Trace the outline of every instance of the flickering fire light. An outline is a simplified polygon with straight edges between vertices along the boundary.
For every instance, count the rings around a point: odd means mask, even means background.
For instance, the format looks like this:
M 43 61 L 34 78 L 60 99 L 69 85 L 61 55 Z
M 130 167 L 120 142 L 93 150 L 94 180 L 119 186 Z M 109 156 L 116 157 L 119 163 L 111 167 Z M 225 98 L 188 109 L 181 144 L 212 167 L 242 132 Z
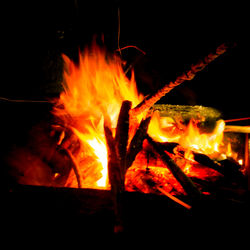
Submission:
M 115 128 L 121 104 L 123 100 L 127 99 L 132 100 L 135 106 L 144 98 L 138 94 L 134 78 L 128 79 L 123 72 L 121 60 L 117 56 L 107 58 L 103 50 L 95 46 L 90 50 L 86 50 L 80 57 L 79 66 L 75 65 L 70 59 L 64 56 L 66 67 L 64 76 L 65 80 L 65 91 L 61 94 L 58 105 L 55 109 L 55 115 L 61 117 L 68 126 L 72 128 L 79 138 L 81 142 L 82 151 L 84 155 L 82 159 L 78 157 L 78 163 L 80 167 L 80 171 L 91 166 L 94 177 L 83 183 L 84 187 L 101 188 L 107 188 L 107 152 L 103 126 L 104 120 L 108 122 L 111 128 Z M 64 109 L 56 108 L 62 104 Z
M 138 91 L 133 70 L 129 78 L 124 72 L 122 61 L 119 54 L 111 54 L 94 44 L 79 54 L 78 64 L 63 54 L 65 64 L 64 73 L 63 90 L 58 97 L 51 102 L 53 118 L 44 124 L 35 126 L 31 131 L 31 139 L 26 147 L 18 147 L 7 155 L 7 161 L 10 168 L 9 174 L 22 186 L 45 186 L 54 187 L 71 192 L 80 191 L 92 194 L 96 193 L 98 197 L 106 193 L 114 214 L 114 232 L 120 232 L 124 230 L 123 205 L 124 198 L 127 194 L 132 195 L 152 194 L 156 197 L 171 202 L 178 207 L 189 211 L 202 201 L 212 200 L 218 194 L 222 195 L 229 190 L 230 198 L 236 193 L 242 196 L 247 188 L 247 178 L 249 163 L 249 126 L 231 126 L 221 119 L 221 114 L 213 108 L 199 106 L 156 104 L 161 96 L 186 80 L 190 80 L 211 61 L 225 51 L 226 46 L 220 46 L 215 53 L 208 56 L 179 77 L 173 82 L 168 84 L 153 95 L 145 97 Z M 243 153 L 235 146 L 235 141 L 232 132 L 240 132 L 245 138 Z
M 144 97 L 138 93 L 133 73 L 130 79 L 123 72 L 121 59 L 116 55 L 108 56 L 104 50 L 95 45 L 80 54 L 79 66 L 77 65 L 67 57 L 63 56 L 65 62 L 64 85 L 64 89 L 54 109 L 54 115 L 60 118 L 64 125 L 63 126 L 70 128 L 78 138 L 80 142 L 80 151 L 74 156 L 82 179 L 82 188 L 101 188 L 110 189 L 110 184 L 108 178 L 108 153 L 104 130 L 104 122 L 115 138 L 115 131 L 120 110 L 122 103 L 126 100 L 130 101 L 132 105 L 128 136 L 128 142 L 129 144 L 139 126 L 140 122 L 147 115 L 147 108 L 141 112 L 137 112 Z M 217 121 L 212 132 L 206 133 L 200 131 L 199 124 L 204 118 L 191 119 L 186 126 L 181 119 L 177 120 L 172 117 L 161 117 L 156 110 L 152 115 L 148 130 L 148 134 L 157 141 L 163 143 L 176 143 L 177 146 L 172 149 L 176 152 L 169 153 L 175 162 L 187 175 L 201 178 L 220 176 L 215 170 L 204 167 L 199 167 L 194 158 L 193 152 L 204 154 L 215 160 L 232 157 L 232 152 L 230 144 L 224 145 L 223 136 L 225 125 L 223 120 Z M 138 183 L 140 182 L 137 178 L 138 171 L 142 173 L 147 168 L 153 172 L 155 182 L 164 184 L 169 193 L 172 189 L 183 194 L 182 188 L 173 188 L 175 180 L 172 179 L 170 172 L 166 168 L 162 168 L 164 164 L 159 159 L 155 160 L 155 156 L 151 158 L 147 156 L 148 146 L 144 143 L 141 152 L 139 152 L 133 164 L 126 175 L 126 188 L 131 191 L 139 189 L 144 192 L 151 192 L 153 189 L 142 187 L 138 189 Z M 66 186 L 71 187 L 77 187 L 77 181 L 74 175 L 70 175 L 67 182 Z M 222 50 L 216 49 L 219 51 L 217 56 L 225 51 L 225 46 L 221 46 Z M 211 56 L 206 60 L 206 64 L 215 58 Z M 200 62 L 198 71 L 205 66 Z M 159 179 L 159 172 L 163 177 Z M 168 92 L 173 87 L 167 88 Z M 198 68 L 192 65 L 192 69 Z M 194 71 L 192 71 L 192 79 L 194 75 Z M 234 156 L 235 160 L 237 160 L 237 155 Z

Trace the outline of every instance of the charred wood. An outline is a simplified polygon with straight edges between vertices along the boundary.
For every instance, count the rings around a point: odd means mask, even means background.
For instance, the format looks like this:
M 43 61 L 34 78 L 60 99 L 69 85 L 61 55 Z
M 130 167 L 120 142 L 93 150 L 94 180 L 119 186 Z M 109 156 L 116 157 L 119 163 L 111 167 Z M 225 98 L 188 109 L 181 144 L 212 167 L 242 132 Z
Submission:
M 147 139 L 148 141 L 156 152 L 157 153 L 158 153 L 160 157 L 166 166 L 171 172 L 173 175 L 182 186 L 187 193 L 189 195 L 194 199 L 200 199 L 202 195 L 202 194 L 192 181 L 181 169 L 167 153 L 165 153 L 164 149 L 161 148 L 151 137 L 147 135 Z
M 193 152 L 194 158 L 194 160 L 203 165 L 213 169 L 224 175 L 224 177 L 231 181 L 244 182 L 245 177 L 241 171 L 240 170 L 240 166 L 237 162 L 230 158 L 217 162 L 213 160 L 208 156 L 207 155 L 195 152 Z
M 195 161 L 203 165 L 211 168 L 217 171 L 222 174 L 224 174 L 222 168 L 221 170 L 221 166 L 209 157 L 207 155 L 199 153 L 193 151 L 194 159 Z
M 131 108 L 132 103 L 129 101 L 123 101 L 120 111 L 117 124 L 115 139 L 115 144 L 117 157 L 120 165 L 121 179 L 124 184 L 125 175 L 126 171 L 126 162 L 127 146 L 128 142 L 129 124 L 129 112 Z
M 104 124 L 104 128 L 105 136 L 107 144 L 108 152 L 108 165 L 109 181 L 111 185 L 111 191 L 112 189 L 114 193 L 120 192 L 123 190 L 122 185 L 122 180 L 120 170 L 120 166 L 117 155 L 116 150 L 116 145 L 115 140 L 113 137 L 112 132 L 109 127 Z
M 223 170 L 224 176 L 228 178 L 230 180 L 235 181 L 240 184 L 246 184 L 247 186 L 247 177 L 240 171 L 240 167 L 241 167 L 235 160 L 231 158 L 228 158 L 219 162 L 220 165 L 222 170 Z
M 124 101 L 122 104 L 119 115 L 116 130 L 116 134 L 114 139 L 112 132 L 108 126 L 104 124 L 105 135 L 108 147 L 108 164 L 109 180 L 111 185 L 111 189 L 113 200 L 115 219 L 114 232 L 119 233 L 123 231 L 123 216 L 122 193 L 125 191 L 124 184 L 126 169 L 126 160 L 128 139 L 129 125 L 129 113 L 132 103 L 129 101 Z
M 126 161 L 126 169 L 127 169 L 131 166 L 137 155 L 142 149 L 143 142 L 146 137 L 149 123 L 150 123 L 151 117 L 152 116 L 149 116 L 141 121 L 140 125 L 130 143 L 127 154 Z
M 123 227 L 122 198 L 122 194 L 124 191 L 124 184 L 123 179 L 121 175 L 121 171 L 120 164 L 117 154 L 116 149 L 116 142 L 109 127 L 104 124 L 104 130 L 107 144 L 108 148 L 108 171 L 109 181 L 111 185 L 111 190 L 113 202 L 114 212 L 115 218 L 114 233 L 118 233 L 123 231 Z

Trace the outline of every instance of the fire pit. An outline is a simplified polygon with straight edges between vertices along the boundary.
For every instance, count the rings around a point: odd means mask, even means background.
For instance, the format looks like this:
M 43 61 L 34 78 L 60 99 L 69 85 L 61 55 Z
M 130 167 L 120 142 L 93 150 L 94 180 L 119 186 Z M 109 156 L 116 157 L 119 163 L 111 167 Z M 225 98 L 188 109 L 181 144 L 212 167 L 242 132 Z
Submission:
M 36 210 L 48 197 L 53 206 L 42 206 L 43 213 L 50 217 L 60 213 L 57 205 L 64 207 L 62 214 L 82 216 L 85 222 L 94 214 L 94 223 L 102 222 L 117 233 L 124 231 L 133 231 L 134 224 L 141 232 L 148 223 L 152 231 L 156 227 L 155 216 L 158 222 L 163 219 L 165 225 L 173 214 L 188 223 L 190 216 L 196 214 L 198 220 L 199 211 L 209 210 L 210 215 L 217 219 L 230 207 L 228 216 L 236 206 L 240 209 L 244 208 L 247 192 L 247 178 L 249 150 L 248 139 L 237 137 L 226 135 L 225 131 L 249 134 L 249 126 L 239 128 L 227 126 L 220 113 L 215 109 L 199 106 L 160 105 L 155 104 L 159 99 L 184 81 L 193 79 L 197 73 L 227 50 L 227 46 L 223 44 L 180 76 L 173 82 L 167 84 L 155 94 L 145 97 L 138 93 L 133 73 L 130 79 L 124 74 L 120 58 L 116 55 L 109 58 L 104 50 L 95 45 L 80 55 L 79 66 L 65 56 L 64 89 L 59 99 L 51 101 L 53 117 L 32 127 L 29 133 L 31 138 L 25 147 L 17 147 L 7 155 L 5 161 L 8 166 L 8 173 L 17 185 L 11 186 L 12 198 L 20 195 L 33 200 L 34 196 L 38 196 L 34 208 L 32 202 L 25 200 L 23 211 Z M 244 146 L 237 150 L 232 141 Z M 148 212 L 153 214 L 144 221 Z M 16 207 L 18 200 L 11 204 Z M 32 209 L 27 209 L 26 201 Z M 165 208 L 170 212 L 166 216 Z M 219 206 L 221 211 L 215 211 Z M 93 222 L 90 218 L 89 225 Z

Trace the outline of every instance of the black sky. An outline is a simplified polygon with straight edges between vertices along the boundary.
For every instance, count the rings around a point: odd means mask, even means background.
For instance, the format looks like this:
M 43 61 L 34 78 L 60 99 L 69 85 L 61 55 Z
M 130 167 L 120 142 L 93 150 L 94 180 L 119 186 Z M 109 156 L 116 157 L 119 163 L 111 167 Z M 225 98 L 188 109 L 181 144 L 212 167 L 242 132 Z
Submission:
M 244 37 L 247 32 L 247 18 L 246 11 L 248 7 L 238 2 L 232 1 L 225 3 L 213 3 L 201 1 L 197 3 L 178 1 L 120 1 L 109 1 L 58 0 L 54 1 L 13 1 L 3 4 L 2 10 L 6 14 L 2 21 L 2 37 L 3 43 L 1 47 L 4 61 L 4 74 L 8 78 L 1 83 L 1 96 L 13 98 L 44 98 L 48 92 L 45 86 L 49 82 L 60 81 L 60 54 L 65 53 L 75 59 L 78 53 L 79 48 L 83 48 L 90 43 L 95 35 L 99 38 L 104 38 L 104 43 L 108 50 L 112 52 L 118 48 L 118 25 L 120 21 L 119 46 L 135 45 L 147 53 L 143 55 L 134 49 L 123 51 L 122 55 L 129 65 L 133 65 L 139 89 L 146 94 L 152 93 L 169 81 L 174 79 L 191 65 L 215 50 L 221 43 L 236 43 L 235 47 L 212 63 L 191 82 L 186 82 L 163 98 L 162 102 L 173 104 L 194 104 L 214 107 L 220 110 L 227 118 L 245 116 L 249 116 L 248 91 L 249 82 L 246 50 Z M 118 22 L 118 8 L 120 13 L 120 17 Z

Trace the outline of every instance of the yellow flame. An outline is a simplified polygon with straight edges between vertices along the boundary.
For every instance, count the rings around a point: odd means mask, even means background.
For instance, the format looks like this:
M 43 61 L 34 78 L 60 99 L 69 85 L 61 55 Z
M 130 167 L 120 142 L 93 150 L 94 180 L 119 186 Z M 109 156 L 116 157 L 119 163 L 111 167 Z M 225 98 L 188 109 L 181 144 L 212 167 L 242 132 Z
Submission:
M 179 143 L 185 148 L 189 148 L 195 151 L 200 152 L 206 154 L 212 154 L 219 151 L 219 145 L 221 145 L 223 140 L 223 135 L 225 124 L 223 120 L 220 120 L 216 122 L 216 125 L 212 133 L 201 133 L 195 122 L 191 121 L 188 126 L 187 129 L 182 137 L 180 138 Z
M 65 62 L 64 83 L 64 90 L 61 94 L 57 105 L 54 110 L 55 114 L 65 120 L 65 125 L 70 126 L 81 142 L 81 155 L 84 160 L 78 158 L 78 163 L 81 174 L 85 177 L 83 185 L 94 188 L 101 187 L 108 188 L 107 147 L 104 132 L 104 121 L 112 128 L 116 127 L 118 117 L 121 105 L 124 100 L 128 100 L 132 102 L 132 107 L 142 102 L 143 96 L 138 94 L 133 72 L 130 79 L 126 77 L 122 68 L 122 61 L 116 56 L 108 57 L 106 52 L 94 45 L 90 50 L 85 50 L 79 57 L 79 65 L 77 65 L 66 56 L 63 56 Z M 217 122 L 215 128 L 212 133 L 201 133 L 195 122 L 191 121 L 188 126 L 180 127 L 171 117 L 160 117 L 159 113 L 155 112 L 149 125 L 148 132 L 155 140 L 162 142 L 177 142 L 186 149 L 200 152 L 207 154 L 211 154 L 218 151 L 223 139 L 223 134 L 225 123 L 221 120 Z M 192 154 L 185 154 L 189 160 L 192 160 Z
M 135 106 L 144 98 L 138 94 L 133 72 L 130 80 L 124 73 L 122 67 L 122 61 L 116 56 L 109 57 L 106 52 L 93 44 L 92 48 L 79 55 L 79 65 L 77 65 L 66 56 L 63 56 L 65 62 L 64 83 L 64 92 L 61 93 L 58 106 L 63 105 L 63 109 L 55 108 L 55 114 L 65 119 L 66 124 L 69 124 L 74 132 L 81 141 L 83 154 L 88 161 L 79 161 L 79 169 L 85 174 L 87 168 L 92 170 L 88 170 L 88 187 L 108 187 L 107 177 L 108 173 L 107 164 L 107 150 L 103 126 L 105 120 L 112 128 L 116 127 L 118 117 L 121 105 L 124 100 L 130 100 Z M 91 179 L 89 175 L 94 176 Z
M 173 119 L 169 117 L 160 117 L 160 115 L 158 111 L 155 111 L 151 119 L 151 121 L 148 128 L 148 133 L 151 137 L 160 142 L 174 142 L 178 141 L 180 137 L 180 133 L 177 133 L 180 131 L 176 131 L 176 128 L 175 123 Z

